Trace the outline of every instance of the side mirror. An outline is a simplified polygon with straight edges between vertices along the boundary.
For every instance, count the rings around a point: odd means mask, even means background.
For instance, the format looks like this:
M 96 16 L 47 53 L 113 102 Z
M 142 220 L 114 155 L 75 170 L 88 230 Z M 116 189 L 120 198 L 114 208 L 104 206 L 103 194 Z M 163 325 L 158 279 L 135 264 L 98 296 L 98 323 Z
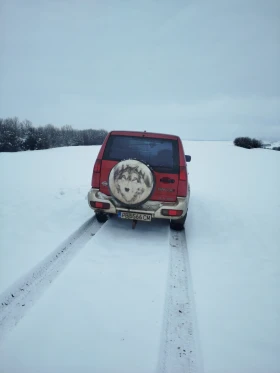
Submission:
M 185 155 L 185 158 L 186 162 L 190 162 L 191 160 L 191 156 L 189 155 Z

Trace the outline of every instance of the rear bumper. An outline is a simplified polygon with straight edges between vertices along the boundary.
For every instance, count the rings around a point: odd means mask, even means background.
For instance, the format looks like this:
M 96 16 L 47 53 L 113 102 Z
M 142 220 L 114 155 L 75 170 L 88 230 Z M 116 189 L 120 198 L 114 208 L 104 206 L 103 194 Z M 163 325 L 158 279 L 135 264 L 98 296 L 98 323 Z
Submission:
M 110 214 L 116 214 L 120 211 L 125 211 L 141 213 L 151 214 L 153 218 L 161 219 L 176 220 L 181 218 L 187 213 L 189 201 L 190 193 L 190 189 L 188 186 L 188 193 L 187 197 L 177 197 L 177 202 L 147 201 L 145 204 L 138 208 L 126 208 L 120 205 L 110 196 L 105 195 L 101 193 L 98 189 L 91 188 L 88 194 L 88 203 L 90 208 L 97 212 L 101 211 Z M 166 216 L 162 215 L 161 210 L 163 209 L 182 210 L 183 212 L 181 216 Z M 90 202 L 101 202 L 110 204 L 110 208 L 105 210 L 96 209 L 91 206 Z

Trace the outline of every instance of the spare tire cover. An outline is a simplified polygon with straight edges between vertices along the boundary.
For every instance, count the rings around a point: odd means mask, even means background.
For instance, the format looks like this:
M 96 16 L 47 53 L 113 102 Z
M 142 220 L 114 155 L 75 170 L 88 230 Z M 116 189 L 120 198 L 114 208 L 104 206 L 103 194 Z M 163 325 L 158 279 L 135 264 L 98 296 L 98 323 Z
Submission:
M 142 204 L 148 200 L 153 191 L 154 185 L 154 176 L 152 170 L 144 163 L 140 161 L 131 159 L 132 160 L 125 160 L 121 161 L 113 167 L 109 175 L 109 188 L 112 196 L 120 203 L 127 206 L 136 206 Z

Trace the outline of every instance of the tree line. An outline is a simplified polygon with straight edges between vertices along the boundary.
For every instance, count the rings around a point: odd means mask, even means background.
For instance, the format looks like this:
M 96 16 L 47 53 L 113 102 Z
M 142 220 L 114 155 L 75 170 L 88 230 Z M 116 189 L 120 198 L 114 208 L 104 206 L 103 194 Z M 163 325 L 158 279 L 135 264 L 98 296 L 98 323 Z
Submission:
M 44 126 L 35 127 L 29 120 L 20 121 L 17 117 L 12 118 L 0 119 L 0 152 L 12 152 L 32 150 L 39 150 L 59 147 L 87 145 L 101 145 L 108 133 L 105 129 L 95 129 L 75 130 L 69 125 L 65 125 L 59 128 L 51 124 L 48 124 Z
M 254 138 L 244 137 L 237 137 L 239 138 L 235 138 L 234 143 L 235 147 L 236 146 L 242 147 L 247 149 L 262 148 L 263 146 L 262 142 L 259 140 Z
M 237 137 L 239 138 L 235 138 L 234 142 L 233 142 L 235 146 L 242 147 L 246 149 L 251 149 L 260 148 L 269 149 L 273 150 L 280 151 L 280 147 L 278 146 L 270 148 L 269 148 L 259 140 L 254 138 L 244 137 Z M 269 143 L 268 145 L 270 145 Z

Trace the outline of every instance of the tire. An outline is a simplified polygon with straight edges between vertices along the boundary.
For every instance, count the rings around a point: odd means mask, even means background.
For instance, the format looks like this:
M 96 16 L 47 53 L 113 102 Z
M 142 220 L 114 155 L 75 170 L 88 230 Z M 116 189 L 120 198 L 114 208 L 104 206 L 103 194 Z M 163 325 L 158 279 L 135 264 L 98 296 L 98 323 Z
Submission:
M 187 217 L 187 213 L 185 216 L 177 220 L 171 220 L 170 223 L 170 229 L 177 231 L 181 231 L 184 230 L 184 225 Z
M 112 169 L 109 175 L 109 189 L 111 194 L 120 205 L 126 207 L 131 208 L 143 205 L 149 199 L 153 192 L 155 185 L 155 179 L 153 171 L 148 165 L 141 161 L 134 159 L 128 159 L 118 162 Z
M 108 216 L 106 214 L 98 212 L 95 213 L 96 218 L 99 223 L 104 223 L 108 220 Z

